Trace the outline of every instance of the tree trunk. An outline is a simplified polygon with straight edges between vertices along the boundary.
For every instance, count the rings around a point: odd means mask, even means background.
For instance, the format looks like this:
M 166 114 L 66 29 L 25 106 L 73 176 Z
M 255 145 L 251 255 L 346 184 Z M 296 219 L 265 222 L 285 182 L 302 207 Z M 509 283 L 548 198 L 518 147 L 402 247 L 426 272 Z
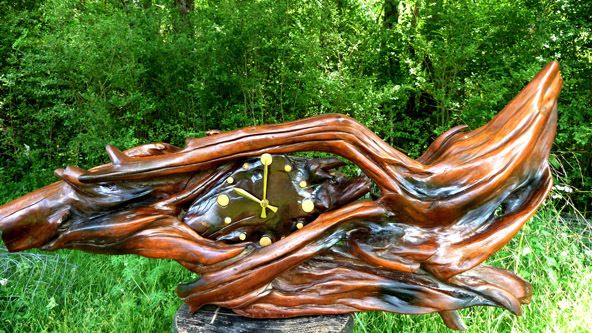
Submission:
M 195 8 L 195 1 L 193 0 L 175 0 L 175 3 L 179 10 L 182 16 L 185 16 L 191 11 Z
M 385 0 L 384 5 L 384 10 L 383 23 L 384 27 L 388 29 L 392 28 L 394 24 L 398 23 L 398 0 Z

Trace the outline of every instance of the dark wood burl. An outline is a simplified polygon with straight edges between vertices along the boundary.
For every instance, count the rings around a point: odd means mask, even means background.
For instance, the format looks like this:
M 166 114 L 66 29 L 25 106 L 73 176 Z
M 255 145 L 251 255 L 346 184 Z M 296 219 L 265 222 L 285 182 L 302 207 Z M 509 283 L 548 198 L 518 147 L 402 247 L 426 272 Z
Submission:
M 0 207 L 0 230 L 10 252 L 36 248 L 47 250 L 70 248 L 108 254 L 138 254 L 146 257 L 173 259 L 201 276 L 198 281 L 178 286 L 178 294 L 193 311 L 212 303 L 249 317 L 272 318 L 378 310 L 410 314 L 438 312 L 450 328 L 463 329 L 463 324 L 455 310 L 478 305 L 500 306 L 518 315 L 531 296 L 530 284 L 512 273 L 481 264 L 510 240 L 538 208 L 553 185 L 548 160 L 556 129 L 556 102 L 562 83 L 556 61 L 546 66 L 492 121 L 472 132 L 460 125 L 441 135 L 417 161 L 395 150 L 358 122 L 344 115 L 325 115 L 282 124 L 252 127 L 188 140 L 184 149 L 162 143 L 148 144 L 122 152 L 111 146 L 106 147 L 111 163 L 88 170 L 72 167 L 55 171 L 61 180 Z M 345 164 L 337 158 L 306 158 L 287 154 L 298 152 L 324 152 L 340 156 L 359 168 L 361 176 L 349 177 L 337 170 Z

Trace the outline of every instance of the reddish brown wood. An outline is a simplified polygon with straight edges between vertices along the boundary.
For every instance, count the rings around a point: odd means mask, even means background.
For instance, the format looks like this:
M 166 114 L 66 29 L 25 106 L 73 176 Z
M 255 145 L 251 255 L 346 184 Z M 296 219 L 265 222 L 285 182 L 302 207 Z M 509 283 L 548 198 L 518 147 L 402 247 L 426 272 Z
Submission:
M 438 138 L 419 159 L 413 160 L 396 150 L 356 121 L 344 115 L 325 115 L 283 124 L 252 127 L 190 140 L 183 149 L 162 143 L 141 146 L 122 152 L 111 146 L 106 147 L 112 162 L 86 171 L 73 166 L 55 171 L 61 180 L 0 207 L 0 230 L 8 250 L 18 251 L 36 247 L 48 250 L 71 248 L 110 254 L 132 253 L 152 258 L 169 258 L 202 275 L 198 281 L 178 287 L 178 294 L 194 311 L 206 304 L 216 304 L 248 317 L 270 318 L 376 310 L 415 314 L 439 312 L 449 328 L 464 328 L 456 309 L 479 305 L 501 306 L 518 315 L 531 294 L 529 283 L 509 272 L 480 264 L 507 243 L 539 207 L 552 186 L 548 157 L 556 132 L 556 104 L 562 83 L 556 61 L 546 66 L 491 122 L 468 133 L 465 127 L 455 127 Z M 275 163 L 269 185 L 280 213 L 264 220 L 257 216 L 257 204 L 236 195 L 237 188 L 255 193 L 261 188 L 261 166 L 253 157 L 265 153 L 276 154 L 273 159 L 295 167 L 286 177 Z M 376 199 L 359 200 L 371 187 L 366 177 L 349 178 L 332 170 L 343 164 L 336 159 L 301 159 L 283 154 L 303 151 L 327 152 L 341 156 L 357 165 L 381 191 Z M 293 204 L 306 197 L 314 198 L 314 210 L 305 214 Z M 233 207 L 215 206 L 216 195 L 223 193 L 233 200 Z M 273 243 L 264 247 L 257 242 L 258 237 L 268 237 Z M 303 176 L 311 183 L 298 187 Z M 221 222 L 227 216 L 231 222 Z

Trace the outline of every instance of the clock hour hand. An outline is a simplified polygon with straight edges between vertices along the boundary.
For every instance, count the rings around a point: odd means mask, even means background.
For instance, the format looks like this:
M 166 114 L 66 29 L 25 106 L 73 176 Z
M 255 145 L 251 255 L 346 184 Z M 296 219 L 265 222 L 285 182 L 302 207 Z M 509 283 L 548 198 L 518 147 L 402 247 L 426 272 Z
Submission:
M 243 189 L 239 188 L 233 188 L 233 189 L 235 192 L 243 197 L 258 203 L 261 204 L 261 200 L 257 198 L 257 197 Z
M 233 188 L 234 191 L 241 196 L 248 199 L 258 203 L 263 207 L 264 207 L 268 208 L 274 212 L 277 212 L 278 208 L 276 206 L 270 205 L 269 204 L 266 199 L 265 201 L 264 201 L 257 198 L 257 197 L 243 189 L 239 188 Z

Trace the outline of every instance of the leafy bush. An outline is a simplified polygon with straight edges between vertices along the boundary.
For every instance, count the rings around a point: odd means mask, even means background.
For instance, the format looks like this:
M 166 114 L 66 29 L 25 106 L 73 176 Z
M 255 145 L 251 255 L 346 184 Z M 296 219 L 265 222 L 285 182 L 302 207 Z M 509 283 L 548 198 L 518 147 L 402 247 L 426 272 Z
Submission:
M 109 142 L 124 149 L 145 142 L 164 141 L 182 146 L 185 138 L 201 136 L 209 129 L 229 130 L 245 126 L 286 121 L 328 112 L 346 113 L 360 120 L 391 144 L 416 158 L 438 134 L 454 125 L 466 123 L 472 127 L 480 126 L 500 110 L 548 60 L 560 59 L 565 85 L 559 104 L 560 120 L 553 160 L 560 182 L 571 186 L 573 199 L 582 210 L 589 210 L 592 164 L 592 90 L 591 17 L 592 4 L 579 1 L 553 1 L 435 2 L 421 0 L 257 1 L 197 1 L 189 12 L 180 11 L 173 1 L 118 1 L 41 0 L 0 2 L 0 154 L 0 196 L 2 201 L 52 181 L 51 170 L 69 164 L 90 167 L 107 161 L 102 147 Z

